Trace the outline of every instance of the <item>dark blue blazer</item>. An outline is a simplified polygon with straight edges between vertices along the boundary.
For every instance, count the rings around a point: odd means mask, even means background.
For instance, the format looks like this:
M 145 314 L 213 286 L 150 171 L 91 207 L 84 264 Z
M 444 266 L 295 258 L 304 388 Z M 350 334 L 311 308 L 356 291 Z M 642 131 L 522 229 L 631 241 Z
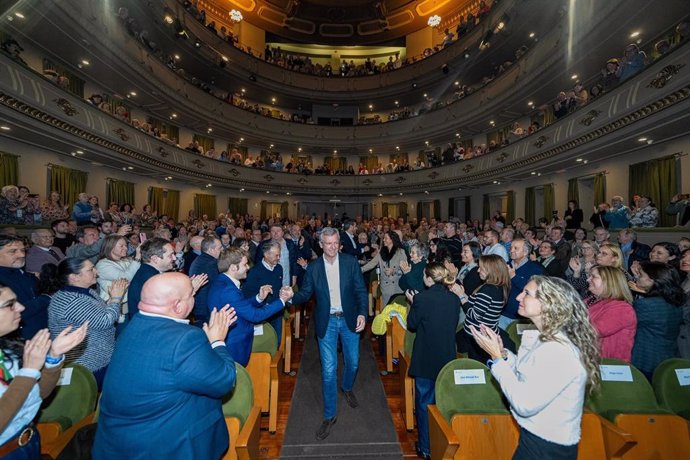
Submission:
M 291 239 L 285 238 L 286 245 L 288 249 L 289 255 L 289 270 L 290 276 L 297 276 L 298 272 L 299 265 L 297 263 L 297 259 L 301 256 L 297 253 L 299 253 L 298 248 Z M 263 247 L 265 243 L 272 240 L 263 240 L 259 245 L 256 250 L 253 263 L 258 266 L 263 257 Z M 290 280 L 290 284 L 292 284 L 292 280 Z
M 186 274 L 188 274 L 191 266 L 194 261 L 198 256 L 194 251 L 190 249 L 189 251 L 184 254 L 183 259 L 184 261 L 183 266 L 181 271 Z
M 0 267 L 0 281 L 6 286 L 12 289 L 20 303 L 26 308 L 21 314 L 21 336 L 25 339 L 30 339 L 40 330 L 48 327 L 48 313 L 46 308 L 38 299 L 38 281 L 35 276 L 17 268 Z
M 532 276 L 544 274 L 544 268 L 540 263 L 529 260 L 527 262 L 516 270 L 515 275 L 511 280 L 511 288 L 509 293 L 508 300 L 502 312 L 502 315 L 514 319 L 518 316 L 517 311 L 520 303 L 517 300 L 517 296 L 522 292 Z
M 355 257 L 340 253 L 338 257 L 339 261 L 340 281 L 340 290 L 343 312 L 349 329 L 354 332 L 356 328 L 357 316 L 361 315 L 366 317 L 368 309 L 368 295 L 364 283 L 359 263 Z M 316 294 L 316 306 L 314 313 L 317 334 L 321 339 L 325 336 L 328 325 L 331 305 L 328 283 L 326 276 L 324 258 L 320 257 L 308 266 L 302 286 L 292 299 L 293 304 L 304 303 L 310 299 L 312 294 Z
M 263 263 L 263 261 L 261 261 L 249 270 L 246 280 L 242 284 L 241 288 L 243 295 L 247 298 L 255 297 L 259 292 L 262 285 L 271 285 L 273 289 L 273 293 L 268 295 L 264 301 L 268 304 L 279 297 L 279 292 L 282 286 L 283 276 L 283 270 L 281 265 L 277 264 L 272 271 L 268 270 Z
M 343 253 L 357 257 L 362 254 L 362 248 L 359 244 L 356 237 L 354 243 L 346 233 L 347 232 L 340 232 L 341 249 L 341 253 Z
M 138 311 L 138 307 L 141 297 L 141 291 L 146 281 L 159 273 L 159 271 L 154 267 L 146 263 L 143 263 L 135 274 L 130 283 L 127 291 L 128 319 L 131 320 Z
M 190 277 L 194 275 L 204 274 L 208 274 L 208 282 L 197 291 L 195 295 L 194 316 L 197 321 L 207 321 L 209 316 L 208 299 L 208 294 L 210 286 L 218 275 L 218 263 L 217 259 L 205 253 L 203 253 L 195 259 L 190 268 L 188 273 Z
M 219 274 L 209 288 L 208 303 L 209 311 L 215 308 L 219 309 L 228 304 L 235 309 L 237 320 L 235 324 L 230 327 L 226 340 L 227 346 L 235 361 L 244 366 L 248 363 L 253 342 L 254 324 L 264 321 L 285 307 L 279 298 L 270 303 L 258 303 L 255 296 L 246 298 L 241 290 L 237 288 L 231 279 L 226 274 Z
M 230 443 L 221 407 L 221 399 L 234 388 L 236 377 L 235 364 L 226 347 L 222 346 L 212 348 L 205 333 L 201 329 L 166 318 L 145 316 L 139 312 L 118 338 L 104 383 L 97 431 L 93 451 L 93 459 L 149 459 L 154 458 L 219 459 Z

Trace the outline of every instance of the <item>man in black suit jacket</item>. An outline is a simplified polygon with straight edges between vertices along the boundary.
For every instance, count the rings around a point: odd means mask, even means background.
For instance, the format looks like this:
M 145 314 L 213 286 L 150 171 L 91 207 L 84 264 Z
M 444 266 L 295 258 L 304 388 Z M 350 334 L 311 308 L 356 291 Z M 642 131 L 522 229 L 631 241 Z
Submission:
M 257 250 L 263 239 L 262 232 L 260 229 L 253 229 L 251 238 L 249 242 L 249 256 L 248 260 L 253 261 L 255 260 L 257 254 Z
M 343 230 L 340 235 L 341 245 L 341 252 L 358 258 L 369 249 L 367 246 L 363 246 L 359 244 L 357 235 L 356 234 L 356 222 L 352 221 L 345 221 L 342 228 Z
M 208 294 L 210 286 L 218 274 L 218 259 L 222 249 L 222 245 L 215 233 L 211 233 L 201 241 L 201 254 L 194 261 L 189 269 L 189 276 L 193 277 L 206 274 L 208 283 L 198 289 L 195 294 L 195 304 L 193 309 L 195 320 L 195 324 L 199 326 L 208 321 L 209 317 L 208 298 Z
M 253 298 L 257 296 L 264 285 L 271 285 L 273 292 L 264 299 L 265 304 L 269 304 L 279 298 L 280 291 L 283 285 L 283 270 L 279 262 L 281 255 L 280 243 L 270 241 L 262 245 L 263 255 L 262 260 L 250 269 L 241 290 L 245 298 Z M 282 336 L 282 324 L 283 312 L 282 310 L 268 318 L 268 322 L 272 325 L 276 332 L 279 344 Z
M 201 242 L 203 241 L 203 237 L 196 235 L 191 237 L 189 241 L 190 250 L 183 255 L 184 261 L 181 272 L 188 274 L 192 264 L 197 257 L 201 254 Z
M 128 319 L 131 320 L 138 311 L 138 306 L 141 296 L 142 289 L 147 280 L 158 274 L 172 270 L 176 260 L 174 249 L 172 245 L 169 241 L 162 238 L 151 238 L 144 242 L 140 247 L 141 259 L 142 264 L 134 276 L 129 284 L 128 291 Z
M 38 229 L 31 233 L 31 238 L 34 245 L 26 251 L 26 260 L 25 271 L 32 273 L 40 273 L 44 264 L 49 264 L 56 265 L 65 258 L 64 253 L 58 248 L 53 245 L 54 237 L 51 231 L 47 229 Z

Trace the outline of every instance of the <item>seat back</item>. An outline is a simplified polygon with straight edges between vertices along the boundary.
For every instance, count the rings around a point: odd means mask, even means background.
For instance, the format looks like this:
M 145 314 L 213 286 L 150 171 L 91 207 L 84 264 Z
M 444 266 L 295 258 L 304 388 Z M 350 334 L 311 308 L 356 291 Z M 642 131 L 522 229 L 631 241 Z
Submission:
M 498 384 L 492 376 L 488 368 L 480 362 L 469 359 L 455 359 L 444 366 L 437 377 L 435 390 L 437 408 L 449 423 L 454 414 L 509 414 L 503 395 Z M 456 384 L 455 371 L 465 371 L 472 370 L 483 372 L 485 383 L 469 384 Z
M 520 347 L 522 335 L 522 331 L 526 328 L 527 329 L 537 329 L 531 321 L 527 320 L 515 320 L 510 323 L 506 329 L 506 332 L 513 342 L 514 342 L 516 350 Z
M 390 300 L 389 299 L 389 304 L 397 304 L 409 308 L 409 304 L 407 299 L 405 295 L 397 295 Z
M 276 330 L 267 321 L 259 324 L 262 328 L 262 333 L 254 336 L 252 346 L 252 353 L 262 352 L 269 353 L 273 358 L 279 347 Z
M 675 413 L 690 421 L 690 384 L 681 385 L 681 378 L 690 373 L 690 360 L 677 358 L 673 358 L 664 361 L 658 365 L 654 372 L 652 383 L 658 403 L 665 409 Z
M 225 417 L 233 417 L 239 419 L 241 427 L 244 424 L 252 408 L 254 401 L 254 395 L 252 382 L 249 374 L 245 368 L 239 364 L 235 363 L 236 371 L 236 381 L 235 388 L 228 394 L 222 398 L 222 409 Z
M 94 411 L 98 395 L 96 381 L 91 371 L 80 365 L 72 363 L 65 366 L 62 371 L 64 375 L 71 372 L 69 383 L 58 385 L 49 397 L 44 400 L 41 409 L 38 414 L 38 423 L 58 422 L 64 430 L 75 424 Z
M 652 387 L 643 374 L 633 366 L 623 361 L 612 359 L 603 359 L 601 365 L 613 365 L 630 366 L 633 382 L 617 381 L 608 381 L 602 380 L 600 388 L 593 394 L 589 396 L 586 402 L 586 407 L 613 422 L 618 414 L 668 413 L 658 405 Z

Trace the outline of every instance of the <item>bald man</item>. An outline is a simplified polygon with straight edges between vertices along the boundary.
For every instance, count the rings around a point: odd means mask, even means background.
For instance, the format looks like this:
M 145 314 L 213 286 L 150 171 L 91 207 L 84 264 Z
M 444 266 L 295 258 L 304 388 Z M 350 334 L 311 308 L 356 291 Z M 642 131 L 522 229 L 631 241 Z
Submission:
M 153 277 L 144 284 L 138 312 L 118 339 L 104 384 L 97 432 L 93 450 L 94 459 L 156 458 L 219 459 L 230 444 L 221 408 L 221 398 L 234 389 L 236 373 L 234 361 L 226 348 L 224 340 L 229 328 L 236 320 L 234 310 L 225 305 L 220 311 L 212 310 L 208 323 L 201 329 L 190 325 L 187 319 L 194 306 L 193 286 L 189 278 L 181 273 L 163 273 Z

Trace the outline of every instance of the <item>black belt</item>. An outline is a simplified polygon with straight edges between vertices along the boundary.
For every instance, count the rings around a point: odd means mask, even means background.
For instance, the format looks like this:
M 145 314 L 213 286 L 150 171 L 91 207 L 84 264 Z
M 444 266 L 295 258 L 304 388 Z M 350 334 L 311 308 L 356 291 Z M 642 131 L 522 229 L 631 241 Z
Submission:
M 341 317 L 344 315 L 343 311 L 339 311 L 339 312 L 330 313 L 330 316 Z
M 22 430 L 17 436 L 11 439 L 1 446 L 0 447 L 0 457 L 4 457 L 17 449 L 25 446 L 28 444 L 35 434 L 35 429 L 33 425 L 29 425 Z

